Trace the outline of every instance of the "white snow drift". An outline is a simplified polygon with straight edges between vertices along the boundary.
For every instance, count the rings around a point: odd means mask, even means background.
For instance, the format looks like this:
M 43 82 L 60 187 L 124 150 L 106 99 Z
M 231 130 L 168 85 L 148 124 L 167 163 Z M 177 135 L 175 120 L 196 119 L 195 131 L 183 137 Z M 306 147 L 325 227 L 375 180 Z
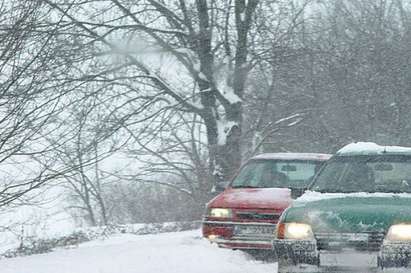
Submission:
M 230 273 L 241 273 L 248 272 L 259 273 L 274 272 L 276 265 L 253 260 L 242 252 L 224 249 L 220 249 L 201 238 L 200 231 L 192 231 L 139 236 L 124 234 L 112 237 L 103 241 L 94 241 L 83 244 L 73 249 L 62 249 L 46 254 L 0 260 L 1 273 L 122 273 Z

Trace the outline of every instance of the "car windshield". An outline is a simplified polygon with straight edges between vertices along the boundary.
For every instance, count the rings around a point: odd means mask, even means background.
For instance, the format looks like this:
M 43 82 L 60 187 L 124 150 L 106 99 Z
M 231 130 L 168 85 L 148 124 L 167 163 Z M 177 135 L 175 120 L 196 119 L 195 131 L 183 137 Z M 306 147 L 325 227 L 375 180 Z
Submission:
M 343 193 L 362 192 L 377 192 L 398 193 L 402 192 L 411 193 L 411 156 L 383 155 L 378 156 L 351 156 L 337 157 L 328 162 L 316 178 L 311 188 L 313 191 L 326 192 L 339 192 Z
M 253 160 L 245 165 L 237 176 L 233 181 L 231 186 L 234 188 L 286 188 L 290 187 L 295 188 L 302 188 L 307 187 L 311 180 L 322 163 L 317 161 L 301 161 L 297 160 L 293 161 L 287 160 L 288 161 L 274 160 Z

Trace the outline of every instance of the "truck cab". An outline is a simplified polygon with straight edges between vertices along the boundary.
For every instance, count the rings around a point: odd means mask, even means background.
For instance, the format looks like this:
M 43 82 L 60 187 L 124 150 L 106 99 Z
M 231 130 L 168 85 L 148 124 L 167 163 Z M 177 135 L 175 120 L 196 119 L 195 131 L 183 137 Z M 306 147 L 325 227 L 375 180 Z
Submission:
M 202 225 L 203 236 L 220 247 L 235 249 L 271 249 L 277 223 L 282 213 L 291 203 L 293 199 L 303 192 L 324 162 L 332 156 L 327 154 L 305 153 L 266 153 L 251 158 L 240 170 L 224 191 L 217 196 L 208 203 Z

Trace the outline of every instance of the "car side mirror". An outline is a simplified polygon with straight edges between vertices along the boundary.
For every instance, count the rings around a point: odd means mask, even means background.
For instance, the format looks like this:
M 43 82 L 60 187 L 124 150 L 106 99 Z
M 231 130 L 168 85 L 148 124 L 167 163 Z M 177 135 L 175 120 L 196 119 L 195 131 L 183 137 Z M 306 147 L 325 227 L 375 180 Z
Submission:
M 291 188 L 291 195 L 292 199 L 295 199 L 303 195 L 307 189 L 305 188 Z
M 227 187 L 230 183 L 230 181 L 218 181 L 214 186 L 212 189 L 212 192 L 215 193 L 223 192 Z

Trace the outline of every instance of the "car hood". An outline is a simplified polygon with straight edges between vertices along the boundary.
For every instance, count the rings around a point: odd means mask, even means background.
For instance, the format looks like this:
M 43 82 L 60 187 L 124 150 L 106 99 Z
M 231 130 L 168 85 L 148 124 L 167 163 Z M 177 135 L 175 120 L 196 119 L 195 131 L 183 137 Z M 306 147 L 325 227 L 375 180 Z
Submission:
M 376 232 L 385 231 L 393 224 L 398 223 L 411 222 L 411 212 L 409 209 L 411 205 L 411 194 L 370 193 L 336 194 L 330 193 L 324 194 L 313 192 L 308 192 L 295 201 L 292 207 L 287 210 L 283 217 L 283 221 L 288 222 L 304 222 L 310 224 L 315 232 L 347 232 L 351 233 L 360 232 Z
M 282 210 L 289 206 L 292 202 L 291 195 L 291 190 L 286 188 L 254 188 L 240 189 L 228 188 L 223 192 L 209 202 L 208 207 L 238 208 L 249 209 L 269 209 Z

